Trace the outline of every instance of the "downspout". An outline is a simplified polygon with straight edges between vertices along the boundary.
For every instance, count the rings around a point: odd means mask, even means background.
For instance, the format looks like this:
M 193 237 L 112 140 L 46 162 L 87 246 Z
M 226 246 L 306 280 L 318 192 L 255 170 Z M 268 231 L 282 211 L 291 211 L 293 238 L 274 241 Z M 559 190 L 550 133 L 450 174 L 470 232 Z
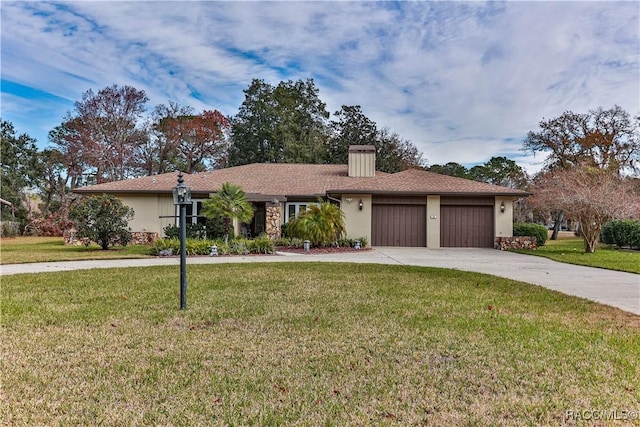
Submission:
M 332 197 L 328 194 L 326 195 L 327 199 L 334 201 L 338 203 L 341 209 L 341 201 L 342 200 L 338 199 Z

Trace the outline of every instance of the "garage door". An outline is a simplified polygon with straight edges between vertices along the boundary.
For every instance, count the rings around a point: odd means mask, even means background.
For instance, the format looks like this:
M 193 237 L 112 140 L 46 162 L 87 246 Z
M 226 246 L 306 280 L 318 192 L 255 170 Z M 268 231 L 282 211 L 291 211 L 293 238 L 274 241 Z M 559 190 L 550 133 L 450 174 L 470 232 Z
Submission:
M 494 210 L 493 206 L 472 206 L 454 205 L 452 206 L 441 206 L 441 241 L 440 243 L 441 247 L 494 247 Z
M 372 204 L 372 246 L 379 246 L 426 247 L 426 205 L 385 204 Z

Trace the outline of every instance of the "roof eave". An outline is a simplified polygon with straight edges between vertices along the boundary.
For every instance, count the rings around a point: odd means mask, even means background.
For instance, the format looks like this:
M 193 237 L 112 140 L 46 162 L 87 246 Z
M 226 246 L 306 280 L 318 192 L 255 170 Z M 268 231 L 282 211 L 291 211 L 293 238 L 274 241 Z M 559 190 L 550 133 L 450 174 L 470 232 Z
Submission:
M 510 192 L 473 192 L 465 191 L 461 192 L 451 191 L 407 191 L 385 190 L 341 189 L 332 189 L 327 191 L 328 194 L 366 194 L 379 195 L 383 194 L 388 195 L 388 194 L 408 196 L 427 196 L 431 195 L 452 196 L 500 196 L 527 197 L 533 194 L 531 193 L 518 191 Z

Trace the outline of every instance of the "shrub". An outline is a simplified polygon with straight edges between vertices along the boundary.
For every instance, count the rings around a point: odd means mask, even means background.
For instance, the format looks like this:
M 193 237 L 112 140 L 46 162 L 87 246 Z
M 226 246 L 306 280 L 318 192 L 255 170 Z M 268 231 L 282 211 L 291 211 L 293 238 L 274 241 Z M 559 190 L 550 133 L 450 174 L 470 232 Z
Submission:
M 179 253 L 180 247 L 180 243 L 178 239 L 173 239 L 165 238 L 163 239 L 157 239 L 151 246 L 149 250 L 150 255 L 159 256 L 160 252 L 170 249 L 172 250 L 173 254 Z
M 601 232 L 601 242 L 608 244 L 613 244 L 619 247 L 625 247 L 640 248 L 640 220 L 614 220 L 603 225 Z
M 281 238 L 285 238 L 289 237 L 288 232 L 288 227 L 289 223 L 283 223 L 285 224 L 281 224 Z M 276 245 L 279 246 L 285 246 L 283 245 Z
M 134 218 L 134 213 L 133 209 L 125 205 L 117 197 L 110 195 L 104 194 L 90 197 L 73 206 L 70 210 L 69 217 L 74 221 L 78 238 L 86 238 L 97 243 L 103 250 L 107 250 L 111 246 L 118 244 L 125 246 L 131 241 L 132 237 L 131 233 L 128 228 L 128 221 Z
M 274 245 L 271 239 L 266 235 L 260 235 L 260 236 L 251 241 L 248 242 L 248 248 L 251 253 L 270 254 L 274 252 Z
M 73 222 L 62 219 L 59 213 L 55 214 L 52 214 L 45 218 L 30 218 L 29 222 L 24 229 L 23 235 L 25 235 L 55 237 L 61 237 L 64 235 L 64 231 L 73 228 Z
M 292 237 L 282 237 L 273 241 L 273 245 L 278 247 L 297 248 L 302 248 L 303 246 L 303 239 Z
M 209 255 L 211 246 L 216 245 L 219 255 L 244 255 L 252 253 L 259 254 L 266 254 L 274 252 L 273 244 L 269 238 L 264 235 L 254 240 L 249 240 L 241 238 L 227 243 L 222 240 L 190 239 L 186 239 L 186 254 L 189 256 L 202 256 Z M 150 248 L 149 253 L 154 256 L 159 256 L 160 252 L 171 248 L 173 255 L 180 255 L 180 240 L 175 238 L 169 239 L 158 239 Z
M 539 224 L 529 223 L 515 223 L 513 229 L 513 236 L 531 236 L 536 238 L 536 242 L 537 246 L 543 246 L 546 242 L 548 234 L 547 228 Z
M 358 238 L 342 238 L 337 241 L 337 245 L 340 247 L 355 247 L 355 242 L 359 239 L 361 248 L 363 248 L 367 246 L 368 241 L 366 237 L 360 237 Z
M 202 240 L 207 238 L 207 231 L 205 225 L 201 224 L 186 224 L 186 239 L 198 239 Z M 166 238 L 173 239 L 180 239 L 180 228 L 175 225 L 169 225 L 163 229 Z
M 19 231 L 19 223 L 14 221 L 3 221 L 1 222 L 0 231 L 1 237 L 16 237 Z
M 302 213 L 297 217 L 290 220 L 287 227 L 288 235 L 310 241 L 315 246 L 331 245 L 338 241 L 343 235 L 345 231 L 344 214 L 337 205 L 326 202 L 323 202 L 317 205 L 310 205 L 307 210 Z

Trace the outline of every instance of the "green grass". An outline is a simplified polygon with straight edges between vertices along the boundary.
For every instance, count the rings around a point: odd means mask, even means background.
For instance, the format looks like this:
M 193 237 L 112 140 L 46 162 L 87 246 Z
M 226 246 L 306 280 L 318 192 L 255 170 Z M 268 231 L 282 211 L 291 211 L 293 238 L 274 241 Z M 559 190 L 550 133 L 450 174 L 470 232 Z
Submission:
M 515 250 L 515 252 L 545 257 L 551 259 L 561 262 L 613 270 L 624 271 L 634 273 L 640 273 L 640 251 L 621 250 L 613 248 L 611 245 L 599 244 L 594 253 L 584 253 L 584 247 L 583 240 L 579 238 L 564 238 L 557 240 L 547 240 L 545 246 L 539 248 L 534 251 L 528 250 Z
M 476 425 L 563 425 L 567 411 L 610 410 L 637 410 L 640 399 L 640 318 L 619 310 L 515 281 L 462 271 L 400 266 L 296 263 L 288 264 L 226 264 L 189 266 L 188 310 L 179 311 L 177 267 L 96 270 L 2 277 L 2 339 L 0 413 L 3 425 Z
M 142 258 L 149 257 L 149 247 L 142 245 L 129 245 L 125 247 L 116 246 L 104 252 L 96 243 L 86 247 L 82 245 L 65 245 L 62 237 L 27 237 L 21 236 L 14 238 L 1 238 L 0 243 L 0 264 L 10 264 L 40 262 L 102 259 L 129 258 Z

